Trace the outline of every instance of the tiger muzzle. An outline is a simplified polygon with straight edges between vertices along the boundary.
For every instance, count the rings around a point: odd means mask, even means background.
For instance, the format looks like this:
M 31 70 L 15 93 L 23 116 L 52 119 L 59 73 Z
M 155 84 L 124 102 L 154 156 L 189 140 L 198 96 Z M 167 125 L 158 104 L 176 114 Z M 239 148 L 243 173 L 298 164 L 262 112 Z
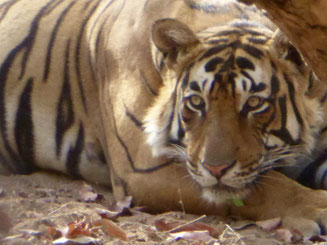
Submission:
M 214 177 L 219 177 L 223 175 L 226 171 L 234 165 L 234 162 L 230 164 L 225 164 L 227 163 L 221 164 L 215 164 L 215 165 L 204 162 L 203 164 L 202 162 L 203 167 L 209 171 Z

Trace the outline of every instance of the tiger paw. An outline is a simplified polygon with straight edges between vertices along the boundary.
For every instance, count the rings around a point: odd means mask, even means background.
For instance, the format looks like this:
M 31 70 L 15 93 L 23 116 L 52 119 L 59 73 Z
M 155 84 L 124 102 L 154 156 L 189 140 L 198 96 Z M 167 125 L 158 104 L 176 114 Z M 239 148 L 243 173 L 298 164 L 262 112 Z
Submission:
M 322 235 L 326 234 L 327 220 L 327 191 L 319 190 L 313 190 L 303 186 L 283 175 L 283 174 L 271 171 L 263 183 L 244 200 L 243 199 L 244 205 L 240 207 L 234 205 L 232 208 L 232 214 L 246 219 L 263 220 L 279 217 L 282 217 L 282 226 L 291 230 L 298 231 L 305 237 L 309 237 L 313 235 Z

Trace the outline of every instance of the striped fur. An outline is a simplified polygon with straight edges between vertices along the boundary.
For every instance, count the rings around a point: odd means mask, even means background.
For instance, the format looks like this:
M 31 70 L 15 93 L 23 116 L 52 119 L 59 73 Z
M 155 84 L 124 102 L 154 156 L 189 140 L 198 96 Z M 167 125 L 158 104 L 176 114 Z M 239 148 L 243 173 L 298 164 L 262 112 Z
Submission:
M 196 181 L 196 188 L 202 191 L 207 199 L 216 201 L 234 196 L 244 197 L 258 178 L 272 168 L 292 165 L 290 172 L 305 182 L 320 187 L 327 188 L 325 125 L 326 88 L 312 74 L 294 47 L 278 35 L 275 28 L 259 10 L 230 1 L 220 4 L 216 1 L 168 0 L 1 0 L 0 11 L 0 156 L 2 172 L 29 173 L 39 168 L 59 171 L 75 177 L 106 184 L 112 183 L 117 199 L 123 195 L 133 195 L 138 203 L 156 206 L 160 209 L 177 209 L 176 194 L 179 187 L 173 186 L 174 174 L 187 175 L 185 168 Z M 143 193 L 162 193 L 163 202 L 155 200 Z M 174 24 L 160 26 L 165 21 Z M 218 173 L 219 166 L 226 167 Z M 142 183 L 147 177 L 150 183 Z

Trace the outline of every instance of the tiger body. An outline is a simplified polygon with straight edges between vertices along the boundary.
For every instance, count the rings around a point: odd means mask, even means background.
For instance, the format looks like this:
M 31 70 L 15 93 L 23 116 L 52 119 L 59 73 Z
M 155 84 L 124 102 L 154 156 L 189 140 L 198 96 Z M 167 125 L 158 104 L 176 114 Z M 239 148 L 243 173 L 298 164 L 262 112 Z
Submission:
M 2 172 L 27 173 L 39 168 L 56 170 L 77 177 L 104 184 L 111 182 L 116 199 L 132 194 L 136 204 L 149 206 L 158 211 L 181 209 L 181 202 L 187 212 L 223 214 L 231 213 L 254 219 L 277 216 L 297 216 L 302 205 L 292 211 L 284 206 L 295 204 L 290 201 L 282 202 L 272 213 L 267 211 L 277 195 L 287 198 L 290 194 L 315 196 L 309 199 L 324 213 L 327 205 L 325 193 L 310 190 L 271 170 L 275 166 L 295 165 L 291 170 L 319 187 L 326 187 L 323 167 L 320 173 L 314 159 L 324 159 L 321 152 L 326 144 L 324 134 L 327 120 L 325 111 L 326 89 L 312 74 L 291 45 L 282 39 L 273 39 L 276 29 L 260 10 L 230 1 L 222 5 L 199 1 L 115 0 L 45 0 L 1 0 L 0 5 L 0 62 L 0 155 Z M 231 198 L 242 198 L 248 204 L 241 208 L 230 207 L 224 203 Z M 327 219 L 317 222 L 318 213 L 304 217 L 313 222 L 312 230 L 320 229 L 316 223 L 327 223 Z M 315 180 L 313 171 L 318 171 L 319 178 Z M 305 166 L 311 171 L 302 174 Z M 279 188 L 286 189 L 282 194 L 278 193 Z M 203 195 L 211 204 L 204 202 Z M 271 180 L 281 178 L 280 182 Z

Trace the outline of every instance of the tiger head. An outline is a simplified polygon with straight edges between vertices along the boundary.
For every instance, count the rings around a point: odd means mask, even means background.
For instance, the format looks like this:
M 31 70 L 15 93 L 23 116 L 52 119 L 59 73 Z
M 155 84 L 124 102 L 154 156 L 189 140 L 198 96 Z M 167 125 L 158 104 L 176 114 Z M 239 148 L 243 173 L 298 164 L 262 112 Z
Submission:
M 229 198 L 243 198 L 266 171 L 277 166 L 293 163 L 298 157 L 310 152 L 315 145 L 315 137 L 321 117 L 319 102 L 307 96 L 311 75 L 297 50 L 280 35 L 252 23 L 235 22 L 227 26 L 212 27 L 196 34 L 186 25 L 174 19 L 162 19 L 153 24 L 152 37 L 154 49 L 154 62 L 163 80 L 160 92 L 146 116 L 144 121 L 145 131 L 148 135 L 148 142 L 151 146 L 155 156 L 177 157 L 184 162 L 190 174 L 201 186 L 205 198 L 219 203 Z

